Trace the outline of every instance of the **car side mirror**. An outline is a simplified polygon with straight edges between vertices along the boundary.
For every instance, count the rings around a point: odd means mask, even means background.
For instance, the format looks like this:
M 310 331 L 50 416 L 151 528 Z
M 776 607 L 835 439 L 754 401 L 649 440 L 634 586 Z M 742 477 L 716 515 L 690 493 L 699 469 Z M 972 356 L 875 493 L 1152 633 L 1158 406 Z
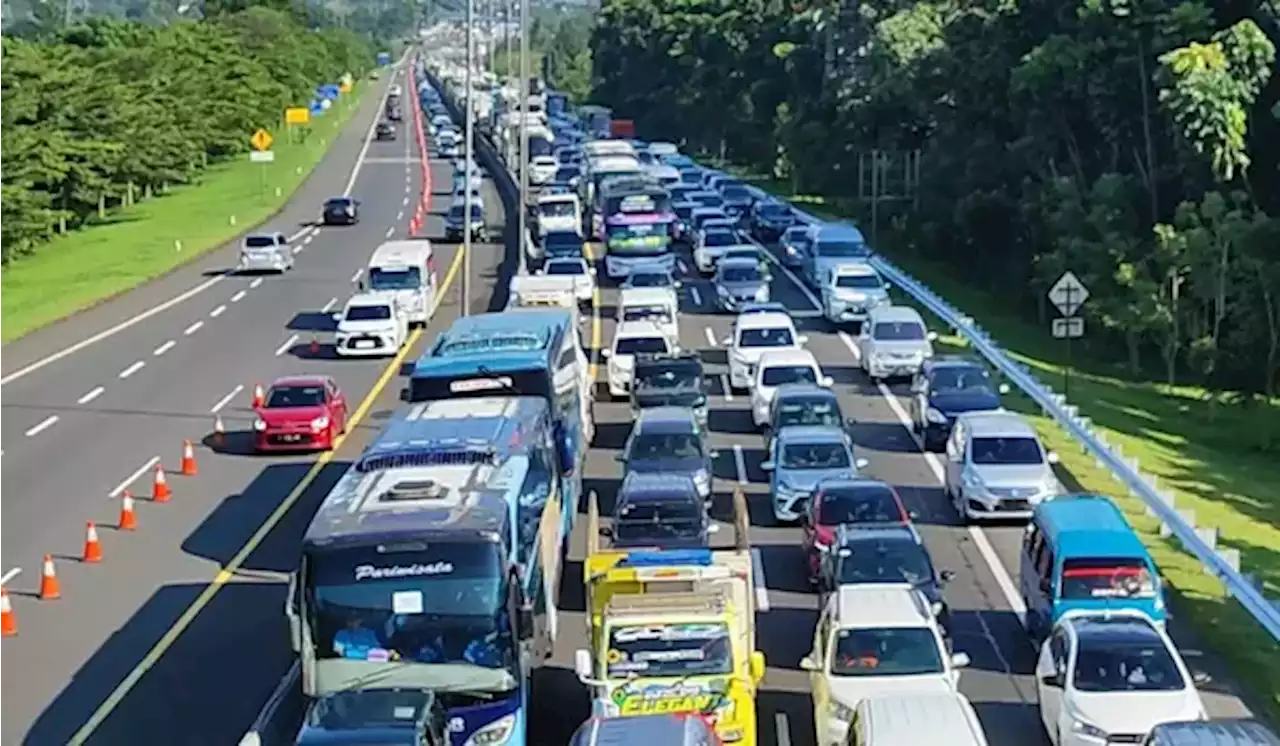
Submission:
M 868 459 L 864 458 L 858 458 L 854 461 L 856 468 L 860 469 L 864 469 L 868 467 L 870 463 Z
M 830 376 L 824 376 L 820 381 L 820 385 L 825 388 L 831 388 L 834 384 L 834 379 Z
M 612 356 L 612 349 L 608 348 L 603 348 L 598 352 L 602 358 L 607 359 Z
M 1213 681 L 1211 675 L 1203 671 L 1196 671 L 1192 673 L 1193 683 L 1199 686 L 1207 685 Z
M 625 463 L 627 459 L 625 454 L 621 453 L 615 455 L 615 460 L 621 463 Z
M 800 669 L 806 671 L 815 672 L 819 670 L 817 663 L 810 656 L 806 656 L 800 660 Z
M 809 339 L 808 335 L 802 334 L 797 336 L 796 340 L 798 345 L 804 345 L 808 343 Z
M 714 459 L 718 458 L 720 455 L 720 451 L 716 449 L 711 449 L 708 454 L 709 458 Z
M 612 538 L 614 535 L 613 528 L 609 526 L 604 526 L 599 529 L 600 536 L 607 538 Z
M 1040 681 L 1045 687 L 1059 688 L 1063 688 L 1063 675 L 1055 672 L 1041 677 Z
M 726 337 L 721 340 L 721 344 L 725 346 L 732 346 L 733 341 L 732 337 Z
M 759 468 L 763 471 L 768 472 L 772 472 L 775 468 L 775 462 L 771 460 L 766 460 L 759 465 Z
M 333 312 L 329 315 L 334 322 L 340 322 L 342 319 L 342 312 Z
M 945 583 L 945 582 L 949 582 L 954 579 L 956 575 L 954 571 L 949 569 L 947 570 L 942 570 L 939 574 L 940 580 Z M 913 518 L 916 516 L 912 515 L 911 517 Z
M 964 652 L 956 652 L 951 657 L 951 663 L 954 668 L 961 668 L 969 666 L 971 662 L 970 656 Z
M 575 651 L 575 672 L 580 680 L 586 681 L 592 679 L 592 661 L 590 651 L 583 649 L 579 649 Z
M 529 640 L 533 638 L 534 634 L 534 617 L 533 606 L 529 603 L 524 603 L 519 610 L 517 626 L 519 627 L 519 638 L 522 640 Z
M 674 283 L 674 288 L 679 289 L 683 287 L 683 282 L 678 280 L 677 279 Z
M 1052 465 L 1060 464 L 1061 459 L 1059 454 L 1053 451 L 1049 451 L 1046 457 L 1047 462 Z
M 708 525 L 706 530 L 708 534 L 715 534 L 720 532 L 721 528 L 719 524 L 711 523 L 713 524 Z
M 759 651 L 752 651 L 750 658 L 750 673 L 753 680 L 757 682 L 763 679 L 766 669 L 766 660 L 763 653 Z
M 938 340 L 938 333 L 931 331 L 926 334 L 926 339 L 931 342 Z
M 998 385 L 998 390 L 1000 394 L 1008 394 L 1011 390 L 1010 386 L 1006 383 L 1002 383 Z

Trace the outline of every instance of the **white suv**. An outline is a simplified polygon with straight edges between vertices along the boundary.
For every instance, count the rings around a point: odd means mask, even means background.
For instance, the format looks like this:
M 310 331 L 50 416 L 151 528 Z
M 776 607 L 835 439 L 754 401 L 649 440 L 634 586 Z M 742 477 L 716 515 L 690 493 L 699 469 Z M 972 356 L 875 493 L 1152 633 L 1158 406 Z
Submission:
M 768 312 L 738 316 L 732 334 L 722 341 L 728 349 L 730 385 L 737 390 L 747 390 L 753 382 L 755 367 L 763 353 L 771 350 L 796 349 L 807 342 L 807 336 L 798 334 L 790 316 L 784 313 Z
M 808 350 L 796 348 L 788 348 L 765 352 L 758 360 L 752 384 L 750 397 L 753 422 L 757 428 L 763 428 L 769 424 L 771 406 L 776 392 L 780 386 L 791 384 L 812 384 L 827 388 L 833 386 L 833 379 L 825 375 L 812 353 Z
M 364 293 L 353 296 L 340 314 L 335 314 L 337 320 L 336 351 L 339 356 L 394 356 L 406 344 L 409 332 L 408 316 L 399 302 L 382 294 Z
M 669 354 L 679 350 L 659 326 L 651 321 L 637 320 L 618 323 L 612 347 L 600 351 L 607 360 L 607 379 L 610 395 L 616 398 L 629 397 L 633 380 L 635 354 Z
M 961 668 L 970 663 L 967 653 L 950 653 L 941 629 L 924 595 L 908 583 L 841 586 L 826 598 L 818 623 L 812 652 L 800 662 L 801 668 L 810 672 L 818 746 L 841 746 L 844 742 L 856 709 L 862 700 L 884 693 L 956 692 Z

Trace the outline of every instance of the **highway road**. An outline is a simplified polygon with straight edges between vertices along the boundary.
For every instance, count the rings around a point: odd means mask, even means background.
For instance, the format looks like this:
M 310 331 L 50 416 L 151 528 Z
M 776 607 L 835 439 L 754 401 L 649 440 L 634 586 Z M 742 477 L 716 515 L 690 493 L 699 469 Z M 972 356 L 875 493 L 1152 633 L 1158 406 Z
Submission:
M 424 234 L 436 241 L 439 275 L 448 285 L 433 322 L 397 360 L 338 360 L 331 351 L 331 316 L 353 291 L 353 280 L 379 242 L 404 236 L 424 189 L 422 159 L 408 117 L 396 142 L 370 141 L 386 79 L 296 197 L 266 228 L 296 236 L 297 266 L 283 277 L 237 277 L 223 272 L 236 261 L 238 248 L 230 246 L 133 293 L 5 348 L 3 439 L 4 492 L 3 567 L 24 569 L 10 585 L 20 634 L 4 641 L 5 692 L 0 743 L 65 744 L 89 721 L 96 726 L 89 743 L 233 744 L 251 721 L 292 656 L 283 622 L 284 574 L 295 567 L 300 537 L 318 500 L 399 403 L 395 374 L 459 313 L 459 247 L 440 242 L 453 167 L 433 160 L 430 167 L 436 193 Z M 361 420 L 334 457 L 248 455 L 252 385 L 302 371 L 335 376 Z M 166 506 L 139 501 L 137 533 L 114 531 L 119 491 L 127 487 L 140 497 L 150 494 L 151 466 L 158 459 L 168 470 L 175 497 Z M 362 201 L 362 221 L 352 227 L 311 227 L 324 198 L 345 192 Z M 477 244 L 473 254 L 473 280 L 491 285 L 505 259 L 502 244 Z M 54 554 L 64 598 L 45 602 L 32 597 L 44 553 Z M 97 520 L 106 552 L 100 566 L 78 563 L 87 520 Z M 236 556 L 277 509 L 290 502 L 294 509 L 245 556 Z M 196 441 L 199 475 L 177 476 L 183 439 Z M 484 185 L 493 234 L 501 237 L 503 218 L 492 183 Z M 209 436 L 216 408 L 229 431 L 225 447 L 215 449 Z M 372 391 L 385 389 L 385 396 L 355 409 Z M 489 294 L 477 295 L 474 310 L 485 310 Z M 321 341 L 318 355 L 310 353 L 311 338 Z M 110 331 L 91 345 L 76 343 Z

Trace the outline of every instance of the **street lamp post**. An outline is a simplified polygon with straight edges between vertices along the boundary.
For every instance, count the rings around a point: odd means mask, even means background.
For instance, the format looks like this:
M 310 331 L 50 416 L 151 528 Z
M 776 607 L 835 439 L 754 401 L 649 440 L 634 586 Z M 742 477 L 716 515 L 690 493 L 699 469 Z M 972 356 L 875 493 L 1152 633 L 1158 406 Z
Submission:
M 529 183 L 528 163 L 529 159 L 528 127 L 530 86 L 529 37 L 528 0 L 520 0 L 520 79 L 518 89 L 521 93 L 520 107 L 521 117 L 519 129 L 519 176 L 520 182 L 518 212 L 518 248 L 520 259 L 519 264 L 523 265 L 527 238 L 526 223 Z
M 472 242 L 472 186 L 474 147 L 473 68 L 475 64 L 474 28 L 475 0 L 468 0 L 466 14 L 466 59 L 464 109 L 464 152 L 465 158 L 464 171 L 463 252 L 461 315 L 466 316 L 470 315 Z

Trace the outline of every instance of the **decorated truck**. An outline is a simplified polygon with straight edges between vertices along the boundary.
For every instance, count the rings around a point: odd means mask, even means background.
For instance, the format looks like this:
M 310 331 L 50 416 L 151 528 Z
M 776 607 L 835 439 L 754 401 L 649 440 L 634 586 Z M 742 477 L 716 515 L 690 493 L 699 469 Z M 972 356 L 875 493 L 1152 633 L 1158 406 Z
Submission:
M 589 649 L 577 651 L 574 663 L 579 678 L 589 687 L 596 712 L 610 718 L 667 713 L 699 713 L 711 719 L 722 742 L 755 746 L 757 735 L 755 699 L 765 670 L 765 657 L 756 649 L 755 594 L 748 536 L 745 498 L 740 490 L 735 494 L 734 547 L 719 549 L 659 550 L 643 549 L 613 550 L 600 547 L 600 513 L 594 494 L 588 500 L 588 555 L 583 567 L 589 617 Z

